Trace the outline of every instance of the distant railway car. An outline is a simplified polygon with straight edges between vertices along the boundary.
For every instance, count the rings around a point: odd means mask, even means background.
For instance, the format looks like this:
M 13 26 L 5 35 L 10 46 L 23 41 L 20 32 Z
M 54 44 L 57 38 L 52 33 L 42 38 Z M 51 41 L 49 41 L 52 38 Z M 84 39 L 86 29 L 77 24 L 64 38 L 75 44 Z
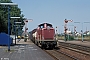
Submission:
M 38 24 L 38 28 L 31 31 L 30 35 L 30 39 L 37 45 L 42 47 L 43 48 L 55 48 L 53 47 L 57 46 L 57 40 L 55 40 L 55 30 L 52 25 L 52 24 L 47 23 L 43 23 L 39 25 Z

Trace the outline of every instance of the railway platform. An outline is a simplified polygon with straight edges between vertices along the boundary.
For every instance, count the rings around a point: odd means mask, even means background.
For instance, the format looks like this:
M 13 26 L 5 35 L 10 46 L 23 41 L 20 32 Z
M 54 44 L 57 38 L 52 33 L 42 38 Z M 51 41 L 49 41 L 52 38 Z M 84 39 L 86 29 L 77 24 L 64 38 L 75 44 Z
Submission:
M 58 40 L 60 42 L 70 43 L 80 45 L 86 46 L 90 47 L 90 41 L 82 41 L 84 42 L 80 41 L 75 41 L 77 40 L 70 41 Z
M 22 39 L 18 42 L 17 43 L 17 44 L 13 46 L 10 46 L 10 51 L 9 52 L 7 51 L 8 47 L 9 46 L 0 46 L 0 60 L 55 60 L 53 58 L 41 49 L 29 40 L 26 42 L 25 43 L 23 39 Z

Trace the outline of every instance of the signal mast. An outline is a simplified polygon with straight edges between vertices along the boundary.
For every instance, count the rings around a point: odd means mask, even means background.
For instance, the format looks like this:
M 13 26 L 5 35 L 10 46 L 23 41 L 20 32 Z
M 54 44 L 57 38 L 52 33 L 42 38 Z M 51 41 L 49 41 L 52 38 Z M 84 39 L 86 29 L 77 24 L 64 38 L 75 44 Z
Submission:
M 67 24 L 68 22 L 72 22 L 74 20 L 69 20 L 65 19 L 64 22 L 65 26 L 64 24 L 64 29 L 65 33 L 64 31 L 65 35 L 65 42 L 67 39 L 66 40 L 67 35 L 67 29 L 68 31 Z
M 32 22 L 34 20 L 30 19 L 26 19 L 24 20 L 25 26 L 25 34 L 26 34 L 28 29 L 27 26 L 28 21 Z

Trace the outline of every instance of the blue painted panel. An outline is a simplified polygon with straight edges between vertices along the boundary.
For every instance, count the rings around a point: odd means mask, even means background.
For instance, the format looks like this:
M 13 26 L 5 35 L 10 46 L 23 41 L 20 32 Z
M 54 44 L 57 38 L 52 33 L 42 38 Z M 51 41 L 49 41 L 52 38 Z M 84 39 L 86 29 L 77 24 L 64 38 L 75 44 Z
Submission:
M 0 45 L 8 45 L 10 42 L 10 46 L 13 42 L 13 39 L 11 38 L 10 37 L 8 34 L 4 33 L 0 33 Z

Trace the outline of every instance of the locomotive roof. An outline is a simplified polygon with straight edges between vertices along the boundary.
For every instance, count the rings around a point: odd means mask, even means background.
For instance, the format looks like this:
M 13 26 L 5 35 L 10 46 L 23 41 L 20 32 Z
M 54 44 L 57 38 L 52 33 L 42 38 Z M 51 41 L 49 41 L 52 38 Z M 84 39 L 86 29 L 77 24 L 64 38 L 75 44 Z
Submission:
M 35 33 L 37 29 L 33 29 L 35 30 L 32 30 L 32 33 Z
M 45 24 L 49 25 L 47 26 L 52 26 L 52 24 L 48 23 L 44 23 L 37 25 L 39 26 L 43 26 Z

